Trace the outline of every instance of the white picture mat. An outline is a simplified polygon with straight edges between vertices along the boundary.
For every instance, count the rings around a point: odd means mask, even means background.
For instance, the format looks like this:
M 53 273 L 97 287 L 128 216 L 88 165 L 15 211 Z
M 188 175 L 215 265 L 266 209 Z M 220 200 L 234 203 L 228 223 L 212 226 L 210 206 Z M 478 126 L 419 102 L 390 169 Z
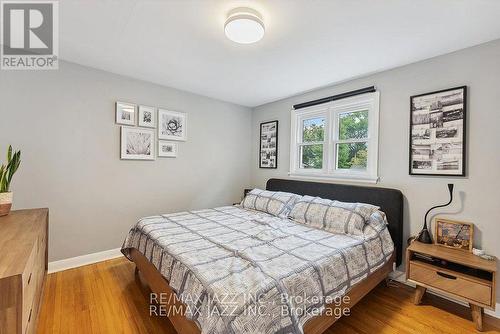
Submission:
M 149 106 L 139 105 L 138 110 L 138 126 L 142 127 L 155 128 L 156 126 L 156 108 L 154 107 Z M 151 115 L 151 122 L 144 122 L 144 113 L 148 111 Z
M 121 145 L 120 143 L 121 151 L 121 159 L 126 160 L 155 160 L 155 135 L 154 130 L 150 129 L 134 128 L 122 126 L 121 129 Z M 145 134 L 149 135 L 149 154 L 133 154 L 127 153 L 127 144 L 131 137 L 127 137 L 131 134 Z
M 158 157 L 177 157 L 178 150 L 178 146 L 177 142 L 173 142 L 161 141 L 161 139 L 158 143 Z M 163 149 L 164 146 L 170 146 L 172 147 L 172 151 L 170 152 L 164 152 Z
M 466 90 L 463 86 L 455 89 L 451 89 L 412 97 L 412 109 L 411 119 L 410 169 L 412 175 L 449 175 L 462 176 L 464 172 L 464 165 L 465 143 L 464 132 L 466 112 Z
M 136 105 L 131 103 L 117 101 L 115 104 L 115 115 L 116 119 L 115 120 L 117 124 L 130 125 L 134 126 L 136 123 L 135 119 L 136 117 Z M 128 114 L 130 115 L 130 119 L 125 119 L 121 116 L 124 114 Z
M 170 140 L 179 141 L 187 141 L 187 113 L 162 109 L 158 109 L 158 139 Z M 173 118 L 177 118 L 180 122 L 182 129 L 180 135 L 172 135 L 164 133 L 163 132 L 164 127 L 168 121 Z

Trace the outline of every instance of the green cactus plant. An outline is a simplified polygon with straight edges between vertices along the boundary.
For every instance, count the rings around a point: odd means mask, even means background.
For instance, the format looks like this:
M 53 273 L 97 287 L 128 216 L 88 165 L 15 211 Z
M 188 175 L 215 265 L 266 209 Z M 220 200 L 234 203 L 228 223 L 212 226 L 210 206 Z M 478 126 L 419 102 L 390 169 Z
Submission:
M 7 160 L 6 165 L 2 164 L 0 167 L 0 193 L 9 192 L 10 184 L 13 176 L 19 167 L 21 161 L 20 159 L 21 155 L 21 151 L 12 152 L 12 147 L 13 146 L 9 145 L 7 153 Z

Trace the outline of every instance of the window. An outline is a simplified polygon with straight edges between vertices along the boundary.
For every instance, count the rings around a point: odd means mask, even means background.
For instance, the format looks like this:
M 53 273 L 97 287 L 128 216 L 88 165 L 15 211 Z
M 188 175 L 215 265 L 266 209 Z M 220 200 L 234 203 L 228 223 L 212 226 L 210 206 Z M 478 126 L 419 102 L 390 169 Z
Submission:
M 322 169 L 323 165 L 323 153 L 325 134 L 325 117 L 318 117 L 314 118 L 310 118 L 302 120 L 301 131 L 301 143 L 299 144 L 300 150 L 300 168 L 305 169 Z
M 377 174 L 378 156 L 378 134 L 379 92 L 374 92 L 297 110 L 292 110 L 291 115 L 292 125 L 291 134 L 290 175 L 295 176 L 322 178 L 354 179 L 370 182 L 376 182 L 378 178 Z

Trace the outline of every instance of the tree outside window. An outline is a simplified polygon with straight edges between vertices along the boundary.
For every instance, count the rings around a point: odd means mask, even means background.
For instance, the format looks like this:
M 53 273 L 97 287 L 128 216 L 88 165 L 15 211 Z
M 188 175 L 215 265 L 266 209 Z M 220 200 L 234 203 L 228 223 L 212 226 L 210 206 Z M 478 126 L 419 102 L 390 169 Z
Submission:
M 379 93 L 376 92 L 329 102 L 318 105 L 291 111 L 292 133 L 291 131 L 290 175 L 295 176 L 348 179 L 362 179 L 368 182 L 377 182 L 378 137 Z
M 367 150 L 368 126 L 368 110 L 360 111 L 340 114 L 338 132 L 339 144 L 337 144 L 337 153 L 338 151 L 337 166 L 338 169 L 366 169 L 367 165 L 367 160 L 368 154 Z

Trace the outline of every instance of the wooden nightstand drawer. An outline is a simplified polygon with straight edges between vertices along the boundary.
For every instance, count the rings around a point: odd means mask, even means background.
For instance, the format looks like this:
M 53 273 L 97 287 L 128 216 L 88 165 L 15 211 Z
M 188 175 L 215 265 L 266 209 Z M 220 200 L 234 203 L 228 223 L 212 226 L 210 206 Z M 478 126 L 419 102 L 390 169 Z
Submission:
M 491 284 L 478 278 L 471 278 L 465 275 L 442 269 L 428 264 L 411 261 L 409 277 L 413 281 L 427 285 L 469 300 L 473 300 L 485 305 L 491 305 L 492 292 L 491 288 Z

